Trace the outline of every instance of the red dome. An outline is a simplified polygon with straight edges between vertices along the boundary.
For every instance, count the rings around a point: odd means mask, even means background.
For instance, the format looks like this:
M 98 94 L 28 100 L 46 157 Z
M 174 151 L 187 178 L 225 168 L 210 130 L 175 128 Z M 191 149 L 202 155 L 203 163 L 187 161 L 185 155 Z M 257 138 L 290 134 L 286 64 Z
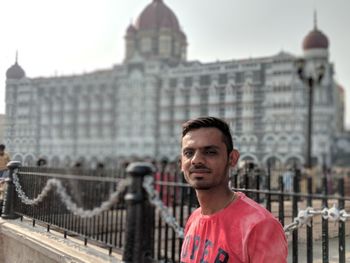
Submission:
M 320 31 L 316 28 L 313 31 L 309 32 L 309 34 L 304 38 L 303 43 L 302 45 L 304 50 L 315 49 L 319 48 L 323 49 L 327 49 L 329 45 L 329 42 L 327 36 L 325 35 Z
M 146 7 L 142 12 L 136 22 L 135 26 L 137 30 L 145 30 L 165 28 L 172 29 L 180 32 L 180 28 L 178 20 L 176 16 L 172 10 L 164 4 L 162 0 L 153 0 L 153 2 Z
M 13 65 L 7 70 L 6 74 L 6 78 L 9 79 L 20 79 L 24 77 L 25 77 L 25 73 L 23 69 L 19 65 L 16 60 L 15 65 Z

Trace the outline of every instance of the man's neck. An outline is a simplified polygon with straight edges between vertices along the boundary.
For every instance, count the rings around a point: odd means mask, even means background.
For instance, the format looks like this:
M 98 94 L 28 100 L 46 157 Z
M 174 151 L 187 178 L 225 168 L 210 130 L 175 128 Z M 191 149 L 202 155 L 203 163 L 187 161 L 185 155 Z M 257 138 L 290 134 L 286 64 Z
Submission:
M 235 198 L 235 194 L 227 187 L 223 189 L 203 190 L 197 190 L 197 197 L 202 210 L 202 214 L 205 215 L 210 215 L 215 213 L 223 209 L 229 205 Z

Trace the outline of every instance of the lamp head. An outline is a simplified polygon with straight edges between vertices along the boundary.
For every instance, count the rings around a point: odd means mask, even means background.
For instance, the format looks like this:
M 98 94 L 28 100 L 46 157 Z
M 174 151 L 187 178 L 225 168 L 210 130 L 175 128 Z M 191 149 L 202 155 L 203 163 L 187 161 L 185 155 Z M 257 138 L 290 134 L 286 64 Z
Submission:
M 317 79 L 318 83 L 322 83 L 321 82 L 325 74 L 325 66 L 322 64 L 318 66 L 316 70 L 317 72 Z
M 295 61 L 295 65 L 297 72 L 298 75 L 301 80 L 304 80 L 305 79 L 304 70 L 305 64 L 305 60 L 304 58 L 300 58 Z

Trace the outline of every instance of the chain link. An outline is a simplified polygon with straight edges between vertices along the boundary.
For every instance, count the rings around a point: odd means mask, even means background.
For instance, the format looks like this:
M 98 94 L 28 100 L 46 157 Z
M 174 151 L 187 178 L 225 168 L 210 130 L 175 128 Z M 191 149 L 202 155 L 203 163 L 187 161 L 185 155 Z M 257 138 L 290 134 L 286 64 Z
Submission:
M 19 181 L 17 173 L 18 173 L 18 169 L 15 169 L 13 173 L 13 182 L 15 186 L 15 188 L 18 194 L 18 196 L 24 204 L 31 205 L 31 206 L 36 205 L 43 201 L 45 197 L 46 197 L 53 186 L 54 186 L 56 182 L 55 180 L 57 179 L 49 179 L 39 195 L 35 198 L 33 199 L 29 199 L 23 191 Z
M 56 192 L 59 194 L 61 201 L 65 204 L 66 208 L 74 214 L 83 218 L 90 218 L 96 216 L 109 209 L 115 204 L 119 202 L 124 195 L 128 185 L 127 180 L 123 180 L 119 181 L 117 189 L 115 192 L 111 193 L 108 200 L 103 202 L 99 207 L 94 207 L 93 209 L 85 210 L 77 205 L 72 199 L 66 191 L 65 187 L 62 185 L 61 181 L 53 178 L 49 179 L 39 195 L 33 199 L 28 198 L 23 191 L 21 186 L 17 174 L 19 169 L 15 169 L 13 175 L 13 181 L 18 195 L 22 202 L 28 205 L 37 205 L 44 200 L 45 197 L 47 196 L 51 189 L 56 188 Z
M 335 203 L 332 208 L 328 208 L 326 207 L 321 210 L 316 210 L 312 207 L 308 207 L 304 210 L 300 210 L 297 217 L 295 217 L 292 223 L 287 225 L 283 228 L 287 235 L 288 234 L 292 233 L 295 229 L 301 228 L 304 224 L 305 225 L 311 226 L 311 221 L 314 216 L 321 215 L 323 219 L 331 221 L 336 222 L 340 221 L 345 222 L 350 216 L 344 209 L 340 211 Z
M 184 229 L 183 229 L 172 215 L 168 207 L 164 205 L 159 196 L 158 192 L 154 189 L 153 184 L 154 181 L 153 176 L 144 176 L 143 186 L 146 191 L 148 195 L 148 199 L 151 204 L 155 206 L 155 207 L 160 213 L 163 220 L 171 227 L 172 227 L 176 234 L 179 238 L 184 238 Z

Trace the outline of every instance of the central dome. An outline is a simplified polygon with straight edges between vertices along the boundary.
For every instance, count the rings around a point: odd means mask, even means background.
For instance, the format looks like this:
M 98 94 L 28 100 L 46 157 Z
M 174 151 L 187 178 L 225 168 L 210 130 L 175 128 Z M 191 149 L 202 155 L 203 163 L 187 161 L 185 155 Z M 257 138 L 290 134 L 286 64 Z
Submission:
M 303 43 L 303 49 L 306 50 L 318 48 L 325 49 L 327 49 L 329 45 L 329 42 L 327 36 L 320 31 L 316 27 L 313 31 L 309 32 L 309 34 L 304 38 Z
M 177 17 L 174 13 L 169 7 L 164 4 L 162 0 L 153 0 L 153 2 L 147 6 L 142 12 L 138 18 L 136 22 L 135 26 L 137 30 L 151 30 L 164 28 L 173 29 L 171 30 L 181 31 Z
M 322 31 L 318 30 L 317 25 L 317 14 L 315 10 L 314 17 L 314 26 L 313 30 L 308 33 L 308 34 L 304 39 L 302 45 L 304 51 L 310 50 L 313 49 L 328 49 L 329 45 L 329 41 L 327 37 Z

